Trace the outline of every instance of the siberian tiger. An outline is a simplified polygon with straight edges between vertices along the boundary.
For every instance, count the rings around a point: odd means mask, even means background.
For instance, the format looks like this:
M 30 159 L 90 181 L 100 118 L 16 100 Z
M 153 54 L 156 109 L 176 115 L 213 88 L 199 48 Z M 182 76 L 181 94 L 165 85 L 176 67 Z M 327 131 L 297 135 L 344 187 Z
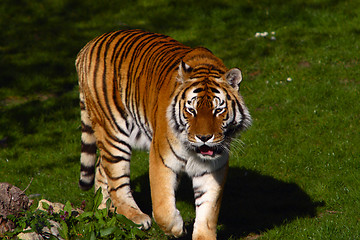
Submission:
M 91 188 L 95 181 L 95 189 L 101 188 L 104 198 L 101 207 L 105 207 L 106 200 L 110 197 L 118 213 L 141 225 L 144 230 L 151 226 L 151 218 L 140 210 L 132 196 L 130 188 L 130 161 L 132 148 L 141 148 L 149 150 L 149 175 L 154 219 L 165 233 L 177 237 L 184 234 L 182 218 L 175 204 L 175 193 L 180 173 L 185 172 L 192 180 L 196 210 L 196 215 L 192 239 L 215 239 L 217 221 L 228 165 L 230 142 L 236 133 L 249 127 L 251 123 L 251 117 L 238 91 L 242 76 L 241 71 L 236 68 L 228 70 L 220 59 L 203 47 L 191 48 L 182 44 L 167 36 L 138 30 L 124 30 L 104 34 L 89 42 L 78 54 L 76 64 L 79 80 L 82 132 L 80 187 L 85 190 Z M 100 155 L 96 164 L 97 147 Z

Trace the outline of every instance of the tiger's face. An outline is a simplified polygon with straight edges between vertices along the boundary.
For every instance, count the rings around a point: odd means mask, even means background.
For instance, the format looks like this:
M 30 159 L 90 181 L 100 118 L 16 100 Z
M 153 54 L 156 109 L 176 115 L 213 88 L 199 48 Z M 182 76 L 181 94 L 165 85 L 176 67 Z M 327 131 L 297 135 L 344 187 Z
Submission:
M 249 113 L 241 97 L 238 92 L 238 86 L 241 81 L 241 73 L 239 69 L 232 69 L 224 73 L 220 71 L 217 72 L 213 69 L 204 70 L 205 66 L 200 66 L 193 68 L 182 62 L 179 70 L 179 75 L 182 79 L 181 89 L 174 98 L 168 112 L 168 118 L 171 119 L 171 124 L 179 139 L 186 147 L 190 151 L 201 159 L 206 160 L 216 160 L 229 151 L 229 147 L 232 137 L 240 130 L 244 130 L 249 126 L 251 121 Z M 207 74 L 201 74 L 201 72 L 207 72 Z
M 228 104 L 225 93 L 220 89 L 214 87 L 209 84 L 202 84 L 199 86 L 194 86 L 190 88 L 186 95 L 182 112 L 184 119 L 187 123 L 187 146 L 198 154 L 200 158 L 211 159 L 215 158 L 228 148 L 229 139 L 225 136 L 226 121 L 229 117 L 229 111 Z

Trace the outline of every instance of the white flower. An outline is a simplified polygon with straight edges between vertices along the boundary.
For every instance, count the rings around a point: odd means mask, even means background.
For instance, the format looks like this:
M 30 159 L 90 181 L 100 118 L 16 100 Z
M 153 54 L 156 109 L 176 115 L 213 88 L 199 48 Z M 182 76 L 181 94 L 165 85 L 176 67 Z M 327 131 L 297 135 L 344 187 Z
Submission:
M 265 31 L 266 32 L 256 32 L 255 35 L 256 38 L 261 37 L 265 38 L 270 35 L 269 34 L 269 33 Z M 273 31 L 272 30 L 271 35 L 272 35 L 270 39 L 272 40 L 276 40 L 275 34 L 277 34 Z
M 289 76 L 287 79 L 287 82 L 291 82 L 292 80 L 291 76 L 290 78 Z

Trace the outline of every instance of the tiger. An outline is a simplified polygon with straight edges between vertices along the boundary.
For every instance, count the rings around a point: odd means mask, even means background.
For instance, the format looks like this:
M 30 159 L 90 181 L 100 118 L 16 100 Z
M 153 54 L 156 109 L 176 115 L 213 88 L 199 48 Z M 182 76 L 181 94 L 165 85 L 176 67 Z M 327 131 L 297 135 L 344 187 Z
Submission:
M 103 200 L 99 208 L 106 208 L 106 201 L 110 198 L 116 212 L 123 215 L 146 230 L 150 228 L 152 219 L 140 210 L 132 195 L 130 185 L 130 162 L 132 149 L 146 149 L 149 153 L 149 177 L 153 219 L 167 235 L 179 237 L 186 233 L 182 217 L 176 206 L 175 192 L 182 174 L 188 175 L 192 182 L 196 210 L 192 239 L 216 239 L 216 229 L 224 186 L 229 166 L 230 142 L 237 134 L 251 126 L 251 117 L 242 97 L 239 92 L 239 85 L 242 80 L 242 71 L 237 68 L 227 69 L 222 61 L 206 48 L 202 47 L 191 48 L 165 35 L 132 29 L 109 32 L 97 37 L 85 45 L 78 54 L 75 63 L 78 76 L 81 114 L 81 164 L 79 185 L 82 190 L 89 190 L 95 183 L 95 190 L 102 189 Z

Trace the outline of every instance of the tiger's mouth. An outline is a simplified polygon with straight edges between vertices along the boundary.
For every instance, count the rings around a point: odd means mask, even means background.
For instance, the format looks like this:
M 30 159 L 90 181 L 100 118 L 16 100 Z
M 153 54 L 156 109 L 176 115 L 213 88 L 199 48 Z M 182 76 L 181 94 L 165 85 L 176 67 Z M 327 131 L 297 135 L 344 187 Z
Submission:
M 222 153 L 221 149 L 220 149 L 216 147 L 211 147 L 204 144 L 199 147 L 196 147 L 195 149 L 196 153 L 201 154 L 202 157 L 213 157 Z

